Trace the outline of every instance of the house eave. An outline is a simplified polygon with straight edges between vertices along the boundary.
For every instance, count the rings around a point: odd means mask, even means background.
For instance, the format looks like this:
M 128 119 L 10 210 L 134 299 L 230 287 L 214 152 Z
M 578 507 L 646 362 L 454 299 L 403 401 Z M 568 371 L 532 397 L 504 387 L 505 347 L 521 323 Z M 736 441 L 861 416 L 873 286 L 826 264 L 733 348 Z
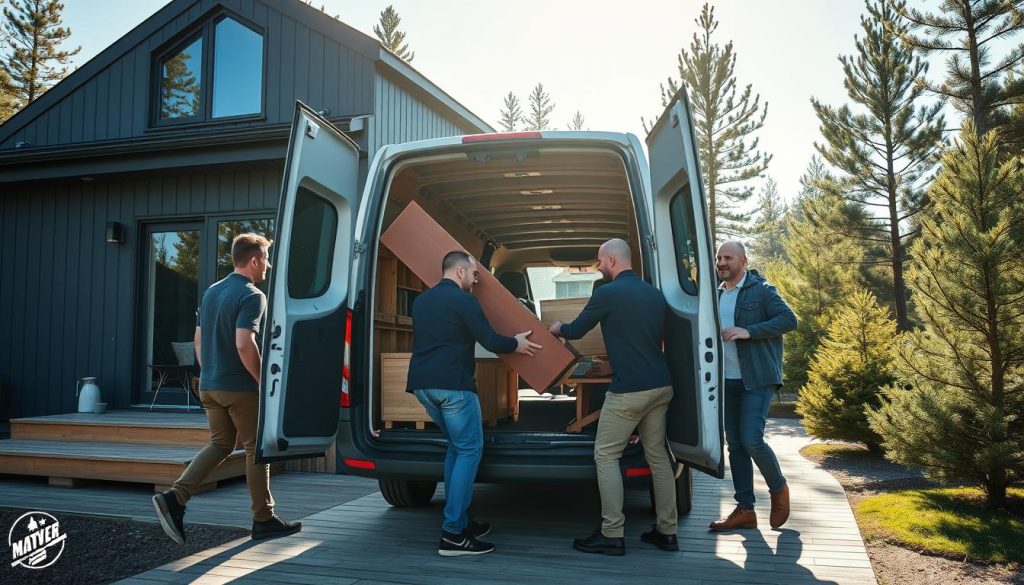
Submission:
M 0 184 L 39 180 L 46 180 L 150 170 L 284 159 L 290 124 L 276 124 L 267 126 L 227 130 L 215 128 L 200 132 L 194 131 L 161 136 L 157 135 L 130 139 L 31 149 L 0 154 Z M 366 115 L 330 119 L 339 129 L 356 139 L 364 131 Z

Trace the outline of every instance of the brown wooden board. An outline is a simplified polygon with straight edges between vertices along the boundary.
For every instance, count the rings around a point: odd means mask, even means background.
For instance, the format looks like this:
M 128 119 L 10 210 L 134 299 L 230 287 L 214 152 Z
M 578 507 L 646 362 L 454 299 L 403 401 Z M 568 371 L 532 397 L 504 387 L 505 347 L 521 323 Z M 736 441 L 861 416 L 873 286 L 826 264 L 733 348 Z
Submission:
M 549 326 L 555 322 L 570 323 L 576 319 L 588 302 L 589 298 L 565 298 L 540 301 L 541 319 L 545 325 Z M 607 355 L 600 324 L 599 324 L 580 339 L 571 341 L 572 346 L 582 355 L 588 356 Z
M 481 270 L 473 294 L 480 302 L 484 313 L 493 328 L 501 334 L 511 336 L 527 330 L 533 331 L 530 340 L 544 347 L 532 357 L 514 353 L 498 355 L 536 391 L 543 392 L 557 383 L 576 360 L 576 356 L 549 332 L 547 328 L 486 270 Z M 381 242 L 430 288 L 441 280 L 441 264 L 444 256 L 452 250 L 466 250 L 415 202 L 411 202 L 381 236 Z

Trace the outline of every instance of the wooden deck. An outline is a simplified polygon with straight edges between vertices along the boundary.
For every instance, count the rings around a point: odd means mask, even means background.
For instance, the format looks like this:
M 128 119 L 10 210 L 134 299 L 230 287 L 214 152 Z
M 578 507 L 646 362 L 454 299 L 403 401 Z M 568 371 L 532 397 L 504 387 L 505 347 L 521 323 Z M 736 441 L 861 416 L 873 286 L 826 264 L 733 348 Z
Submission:
M 60 519 L 62 513 L 68 513 L 125 518 L 150 523 L 158 522 L 151 501 L 152 491 L 142 484 L 94 482 L 72 490 L 49 486 L 38 477 L 0 477 L 0 505 L 51 512 Z M 270 484 L 275 501 L 275 512 L 288 519 L 302 518 L 379 491 L 377 481 L 354 476 L 317 473 L 283 473 L 272 476 Z M 187 525 L 219 525 L 249 529 L 252 523 L 251 502 L 245 479 L 240 477 L 220 482 L 216 490 L 198 494 L 188 502 Z
M 436 554 L 443 495 L 439 493 L 431 507 L 423 509 L 394 509 L 377 492 L 303 518 L 303 531 L 287 538 L 260 542 L 240 539 L 122 581 L 134 584 L 173 583 L 344 583 L 348 584 L 539 585 L 561 584 L 614 585 L 640 583 L 655 585 L 802 584 L 873 585 L 876 581 L 860 535 L 842 488 L 828 473 L 800 456 L 797 450 L 809 442 L 796 422 L 773 420 L 769 435 L 793 492 L 793 515 L 784 530 L 770 530 L 767 525 L 768 491 L 759 475 L 755 485 L 761 528 L 724 534 L 709 533 L 706 524 L 733 508 L 731 483 L 695 473 L 693 511 L 679 522 L 680 552 L 669 553 L 640 542 L 639 535 L 653 523 L 646 490 L 629 490 L 626 503 L 627 556 L 608 557 L 578 553 L 571 548 L 571 539 L 588 534 L 599 522 L 599 501 L 594 489 L 571 487 L 476 486 L 474 502 L 475 514 L 495 527 L 485 539 L 498 545 L 494 553 L 478 557 L 447 559 Z
M 113 411 L 103 414 L 75 413 L 16 419 L 11 420 L 11 438 L 64 441 L 78 441 L 202 447 L 209 441 L 209 428 L 205 414 L 201 411 L 193 413 L 178 413 L 135 411 Z
M 84 480 L 105 480 L 153 484 L 154 489 L 161 489 L 176 480 L 199 450 L 209 439 L 207 419 L 203 412 L 182 413 L 136 411 L 116 411 L 102 414 L 74 413 L 11 420 L 11 440 L 0 440 L 0 474 L 27 475 L 48 477 L 51 484 L 76 488 Z M 204 489 L 215 488 L 218 481 L 244 475 L 244 451 L 237 450 L 209 476 Z

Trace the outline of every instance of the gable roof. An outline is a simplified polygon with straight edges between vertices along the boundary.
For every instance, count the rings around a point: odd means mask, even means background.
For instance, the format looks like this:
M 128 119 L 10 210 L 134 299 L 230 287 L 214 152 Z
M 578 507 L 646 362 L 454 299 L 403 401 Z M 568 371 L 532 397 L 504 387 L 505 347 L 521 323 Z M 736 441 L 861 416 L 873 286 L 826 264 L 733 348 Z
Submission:
M 36 100 L 15 114 L 0 126 L 0 143 L 5 142 L 37 117 L 74 92 L 116 60 L 150 38 L 166 26 L 198 7 L 200 15 L 205 15 L 216 8 L 235 9 L 239 0 L 173 0 L 52 87 Z M 274 9 L 287 12 L 289 17 L 395 72 L 433 97 L 453 115 L 469 126 L 476 128 L 481 132 L 494 132 L 493 128 L 420 73 L 382 46 L 379 41 L 299 0 L 286 0 L 283 4 L 274 3 Z M 70 148 L 81 145 L 64 145 Z

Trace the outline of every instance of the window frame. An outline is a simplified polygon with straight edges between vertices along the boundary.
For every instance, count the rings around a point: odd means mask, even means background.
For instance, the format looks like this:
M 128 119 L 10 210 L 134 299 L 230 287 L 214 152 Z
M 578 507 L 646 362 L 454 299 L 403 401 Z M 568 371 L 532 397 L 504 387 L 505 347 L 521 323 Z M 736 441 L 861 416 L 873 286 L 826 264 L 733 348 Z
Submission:
M 150 93 L 150 129 L 176 128 L 182 126 L 206 125 L 266 119 L 266 111 L 268 47 L 266 30 L 252 21 L 226 9 L 219 9 L 195 26 L 187 29 L 172 42 L 152 54 Z M 256 112 L 213 118 L 214 61 L 216 48 L 216 26 L 227 17 L 261 36 L 262 41 L 260 99 L 260 110 Z M 200 61 L 202 69 L 201 74 L 200 92 L 201 114 L 194 116 L 161 120 L 160 113 L 162 102 L 161 86 L 163 64 L 197 40 L 202 38 L 203 52 Z

